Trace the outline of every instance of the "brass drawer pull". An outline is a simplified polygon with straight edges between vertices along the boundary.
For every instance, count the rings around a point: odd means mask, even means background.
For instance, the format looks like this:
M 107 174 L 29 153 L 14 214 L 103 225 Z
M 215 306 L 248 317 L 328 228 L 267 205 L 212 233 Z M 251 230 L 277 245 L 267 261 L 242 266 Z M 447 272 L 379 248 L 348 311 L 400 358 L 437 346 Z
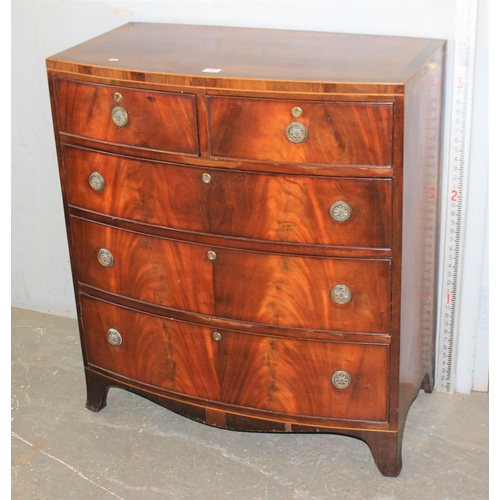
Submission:
M 336 303 L 342 305 L 347 303 L 351 300 L 352 296 L 351 290 L 346 286 L 342 284 L 339 284 L 331 289 L 330 295 L 331 299 Z
M 122 127 L 128 124 L 129 119 L 127 111 L 122 107 L 121 106 L 117 106 L 112 109 L 111 114 L 112 119 L 115 125 L 119 127 Z
M 332 219 L 338 222 L 345 222 L 351 217 L 352 213 L 352 209 L 346 202 L 342 201 L 338 201 L 331 205 L 329 212 Z
M 212 179 L 211 175 L 207 173 L 203 173 L 202 176 L 202 181 L 206 184 L 210 184 L 212 180 Z
M 121 102 L 123 99 L 123 97 L 121 93 L 119 92 L 115 92 L 113 96 L 114 100 L 117 102 Z
M 123 340 L 121 335 L 116 329 L 110 328 L 107 332 L 106 336 L 109 343 L 114 346 L 119 346 L 122 344 Z
M 308 131 L 306 127 L 301 123 L 297 122 L 293 122 L 286 128 L 286 136 L 289 141 L 295 144 L 299 144 L 305 141 L 308 137 Z
M 346 389 L 351 385 L 352 379 L 351 375 L 347 372 L 342 370 L 337 370 L 332 376 L 331 381 L 332 379 L 332 384 L 338 389 L 342 390 Z
M 291 109 L 291 113 L 293 117 L 297 118 L 303 115 L 303 111 L 302 108 L 298 107 L 294 107 Z
M 222 339 L 222 335 L 218 332 L 213 332 L 212 335 L 212 337 L 215 341 L 220 342 Z
M 112 254 L 109 250 L 105 249 L 100 249 L 97 257 L 100 264 L 104 267 L 111 268 L 114 264 L 114 258 Z
M 105 188 L 105 181 L 103 177 L 100 173 L 96 172 L 92 172 L 90 175 L 88 180 L 91 187 L 91 188 L 97 192 L 102 192 Z

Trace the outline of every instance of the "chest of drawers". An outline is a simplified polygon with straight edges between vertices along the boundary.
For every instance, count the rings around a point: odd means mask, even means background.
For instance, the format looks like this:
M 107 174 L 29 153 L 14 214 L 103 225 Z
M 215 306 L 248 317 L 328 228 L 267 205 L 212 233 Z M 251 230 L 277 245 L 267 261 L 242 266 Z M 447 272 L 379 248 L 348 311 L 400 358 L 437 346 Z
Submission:
M 401 447 L 405 418 L 420 389 L 432 392 L 434 372 L 436 258 L 444 41 L 269 30 L 131 23 L 46 60 L 87 387 L 87 407 L 96 412 L 105 406 L 109 387 L 125 388 L 196 421 L 233 430 L 346 434 L 365 440 L 382 475 L 397 476 L 401 468 Z

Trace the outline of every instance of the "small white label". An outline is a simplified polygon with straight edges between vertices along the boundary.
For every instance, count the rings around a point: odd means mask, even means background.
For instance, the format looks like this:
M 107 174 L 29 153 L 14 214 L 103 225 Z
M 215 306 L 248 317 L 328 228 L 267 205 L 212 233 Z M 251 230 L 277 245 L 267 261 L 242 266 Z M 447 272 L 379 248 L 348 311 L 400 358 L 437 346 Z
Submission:
M 109 58 L 108 61 L 113 62 L 115 62 L 119 60 L 118 58 Z
M 218 73 L 222 71 L 222 69 L 214 68 L 206 68 L 201 72 L 214 73 Z

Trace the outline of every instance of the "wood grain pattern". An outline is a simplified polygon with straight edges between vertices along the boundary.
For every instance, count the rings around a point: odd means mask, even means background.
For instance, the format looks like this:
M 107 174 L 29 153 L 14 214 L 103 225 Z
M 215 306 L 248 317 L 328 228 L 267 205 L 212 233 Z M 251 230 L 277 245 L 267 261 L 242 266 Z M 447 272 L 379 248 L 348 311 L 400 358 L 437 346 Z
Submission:
M 223 338 L 220 343 L 221 357 L 221 388 L 223 400 L 238 405 L 297 415 L 311 415 L 342 419 L 378 421 L 385 421 L 387 417 L 388 389 L 387 382 L 389 348 L 382 346 L 352 344 L 332 344 L 320 342 L 249 336 L 230 332 L 222 332 Z M 351 373 L 353 383 L 346 389 L 337 389 L 332 384 L 331 377 L 338 369 Z
M 72 223 L 77 260 L 80 264 L 79 277 L 81 282 L 117 294 L 168 307 L 243 321 L 295 328 L 309 328 L 312 323 L 317 329 L 347 331 L 388 333 L 390 329 L 389 319 L 390 291 L 390 261 L 313 258 L 258 253 L 216 248 L 217 260 L 209 261 L 206 254 L 210 247 L 143 235 L 73 218 Z M 341 305 L 334 303 L 330 297 L 330 290 L 339 283 L 350 287 L 353 297 L 349 303 Z M 114 256 L 114 266 L 103 268 L 96 257 L 101 248 L 107 248 Z
M 64 147 L 64 162 L 68 178 L 69 203 L 74 206 L 124 219 L 189 231 L 262 240 L 295 243 L 382 248 L 389 248 L 391 243 L 391 204 L 392 184 L 390 180 L 329 179 L 320 177 L 267 175 L 217 169 L 207 169 L 144 161 L 69 147 Z M 353 211 L 349 220 L 343 223 L 335 222 L 329 215 L 330 206 L 339 200 L 349 204 Z M 105 179 L 106 189 L 96 193 L 89 185 L 88 178 L 92 172 L 99 172 Z M 201 179 L 204 173 L 211 174 L 211 181 L 208 185 Z
M 206 258 L 206 252 L 210 249 L 200 245 L 188 244 L 164 239 L 145 236 L 72 217 L 71 223 L 74 240 L 74 247 L 78 268 L 79 281 L 114 293 L 127 296 L 144 301 L 177 309 L 209 314 L 213 313 L 214 307 L 212 276 L 212 263 Z M 109 250 L 114 258 L 114 266 L 107 268 L 103 267 L 97 259 L 98 251 L 103 248 Z
M 142 148 L 196 155 L 199 153 L 195 99 L 193 95 L 134 90 L 117 86 L 91 85 L 69 80 L 57 79 L 55 87 L 57 96 L 59 125 L 61 132 L 91 138 L 96 140 Z M 111 111 L 116 106 L 120 106 L 127 110 L 130 123 L 121 127 L 115 125 L 111 118 Z M 113 96 L 116 91 L 123 95 L 122 101 L 116 102 Z
M 309 92 L 404 93 L 404 85 L 421 65 L 442 45 L 443 41 L 420 38 L 379 36 L 263 29 L 147 23 L 130 23 L 47 59 L 47 68 L 138 82 L 159 82 L 164 84 L 194 86 L 223 89 L 293 91 Z M 222 69 L 218 74 L 202 72 L 208 67 Z M 110 63 L 109 57 L 119 59 Z
M 285 327 L 307 328 L 314 324 L 316 328 L 325 330 L 390 333 L 390 261 L 370 260 L 313 258 L 217 249 L 217 259 L 214 263 L 214 284 L 215 314 L 221 317 Z M 339 284 L 347 285 L 352 293 L 352 301 L 341 305 L 334 303 L 330 297 L 331 288 Z
M 216 369 L 217 351 L 215 342 L 211 337 L 212 329 L 199 327 L 140 313 L 85 297 L 81 297 L 80 302 L 85 334 L 85 341 L 89 364 L 140 382 L 156 386 L 176 392 L 206 399 L 220 399 Z M 110 327 L 119 331 L 123 339 L 121 346 L 113 346 L 107 341 L 106 333 Z
M 392 140 L 392 108 L 390 104 L 331 102 L 288 101 L 214 97 L 208 97 L 210 149 L 212 156 L 263 161 L 342 165 L 390 166 L 392 162 L 391 152 Z M 294 144 L 286 138 L 286 129 L 291 122 L 298 122 L 307 127 L 308 137 L 302 144 Z M 303 110 L 303 115 L 297 119 L 292 116 L 290 111 L 297 106 Z
M 86 297 L 81 297 L 81 307 L 89 364 L 134 380 L 182 394 L 235 405 L 283 413 L 355 420 L 387 421 L 388 346 L 347 343 L 337 343 L 297 340 L 243 334 L 224 330 L 220 332 L 222 339 L 217 343 L 212 337 L 212 329 L 170 320 L 133 311 Z M 347 371 L 353 379 L 348 389 L 336 389 L 330 378 L 338 370 Z M 113 346 L 105 339 L 108 328 L 118 329 L 124 341 L 120 346 Z

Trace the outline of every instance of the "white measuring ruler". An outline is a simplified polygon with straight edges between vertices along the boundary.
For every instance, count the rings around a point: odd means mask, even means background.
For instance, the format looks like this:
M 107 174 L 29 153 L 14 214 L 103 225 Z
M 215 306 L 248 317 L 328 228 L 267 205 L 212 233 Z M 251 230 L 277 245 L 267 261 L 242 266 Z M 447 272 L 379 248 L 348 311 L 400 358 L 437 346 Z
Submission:
M 451 103 L 451 126 L 446 190 L 444 192 L 444 226 L 445 230 L 443 242 L 444 248 L 443 269 L 440 300 L 440 312 L 437 351 L 436 389 L 441 392 L 453 393 L 455 388 L 455 367 L 460 299 L 460 291 L 462 275 L 464 238 L 470 147 L 472 91 L 477 17 L 477 0 L 457 0 L 457 8 L 456 27 L 453 60 L 453 83 Z

